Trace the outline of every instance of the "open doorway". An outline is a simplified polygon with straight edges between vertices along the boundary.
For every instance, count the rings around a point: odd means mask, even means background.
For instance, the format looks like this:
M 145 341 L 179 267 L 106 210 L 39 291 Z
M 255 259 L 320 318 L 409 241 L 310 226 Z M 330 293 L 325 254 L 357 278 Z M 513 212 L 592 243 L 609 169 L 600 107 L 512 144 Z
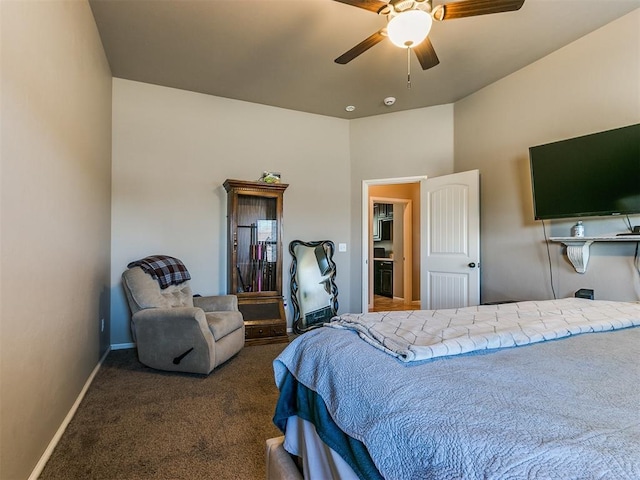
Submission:
M 411 177 L 368 181 L 363 182 L 363 222 L 364 229 L 363 234 L 363 263 L 366 267 L 363 273 L 363 291 L 363 311 L 413 310 L 420 308 L 420 181 L 426 177 Z
M 362 271 L 362 312 L 368 312 L 373 308 L 374 298 L 372 290 L 373 264 L 373 193 L 379 198 L 403 201 L 416 194 L 417 199 L 412 199 L 413 211 L 410 222 L 414 227 L 411 234 L 411 247 L 406 247 L 413 252 L 409 267 L 404 257 L 405 268 L 411 268 L 414 273 L 412 285 L 413 291 L 411 302 L 407 301 L 408 295 L 401 300 L 410 308 L 419 300 L 420 308 L 424 310 L 463 307 L 480 304 L 480 269 L 479 170 L 472 170 L 432 178 L 412 177 L 363 181 L 362 198 L 362 250 L 363 254 Z M 398 193 L 397 189 L 407 188 L 414 183 L 415 194 Z M 378 191 L 375 187 L 380 187 L 384 191 Z M 394 263 L 399 259 L 394 255 Z

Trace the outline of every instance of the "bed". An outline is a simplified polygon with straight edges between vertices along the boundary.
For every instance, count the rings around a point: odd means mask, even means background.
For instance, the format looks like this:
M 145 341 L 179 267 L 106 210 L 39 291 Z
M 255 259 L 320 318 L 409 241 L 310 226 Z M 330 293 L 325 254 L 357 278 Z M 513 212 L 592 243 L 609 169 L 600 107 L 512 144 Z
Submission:
M 640 303 L 569 299 L 489 305 L 446 310 L 349 314 L 335 317 L 330 324 L 297 337 L 274 361 L 275 380 L 280 392 L 273 421 L 284 432 L 284 447 L 292 456 L 301 458 L 301 470 L 307 480 L 336 478 L 387 479 L 636 479 L 640 476 Z

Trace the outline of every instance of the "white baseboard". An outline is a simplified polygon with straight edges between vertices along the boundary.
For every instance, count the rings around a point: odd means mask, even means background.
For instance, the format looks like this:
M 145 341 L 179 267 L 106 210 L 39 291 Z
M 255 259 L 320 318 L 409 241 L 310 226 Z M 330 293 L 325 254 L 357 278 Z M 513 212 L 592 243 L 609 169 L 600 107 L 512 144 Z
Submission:
M 42 455 L 28 479 L 29 480 L 37 480 L 62 436 L 75 414 L 88 389 L 111 349 L 107 349 L 91 373 L 73 405 Z
M 111 344 L 110 349 L 116 351 L 114 350 L 130 349 L 135 348 L 136 344 L 134 343 L 122 343 L 118 344 Z

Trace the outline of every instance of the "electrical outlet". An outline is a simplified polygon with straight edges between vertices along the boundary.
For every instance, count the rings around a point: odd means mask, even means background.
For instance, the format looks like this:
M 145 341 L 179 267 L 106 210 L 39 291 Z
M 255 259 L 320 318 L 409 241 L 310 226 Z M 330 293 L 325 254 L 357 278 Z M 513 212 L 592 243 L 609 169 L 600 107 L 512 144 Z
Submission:
M 101 332 L 104 332 L 105 322 L 103 317 L 100 321 L 101 321 Z
M 346 252 L 347 250 L 347 244 L 345 243 L 339 243 L 338 247 L 338 251 L 341 252 Z

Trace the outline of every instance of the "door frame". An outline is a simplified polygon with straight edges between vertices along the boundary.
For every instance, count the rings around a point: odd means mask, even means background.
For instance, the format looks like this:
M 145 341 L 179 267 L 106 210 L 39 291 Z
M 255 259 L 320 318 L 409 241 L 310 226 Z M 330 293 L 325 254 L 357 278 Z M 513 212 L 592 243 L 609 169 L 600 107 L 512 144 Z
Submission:
M 362 287 L 361 308 L 363 313 L 369 312 L 369 303 L 370 297 L 373 298 L 370 294 L 371 279 L 370 274 L 371 254 L 373 241 L 370 235 L 369 226 L 373 208 L 369 198 L 369 186 L 390 185 L 401 184 L 418 183 L 421 189 L 422 181 L 428 179 L 427 175 L 403 177 L 392 178 L 363 180 L 362 185 L 362 266 L 361 279 Z

